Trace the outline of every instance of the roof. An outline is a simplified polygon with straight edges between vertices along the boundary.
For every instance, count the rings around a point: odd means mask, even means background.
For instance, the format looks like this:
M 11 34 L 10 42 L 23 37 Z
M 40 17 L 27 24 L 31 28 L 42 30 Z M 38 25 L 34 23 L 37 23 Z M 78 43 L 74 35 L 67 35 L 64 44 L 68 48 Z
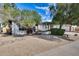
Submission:
M 52 24 L 52 22 L 43 22 L 39 24 L 43 24 L 44 25 L 45 24 L 50 25 L 48 24 Z

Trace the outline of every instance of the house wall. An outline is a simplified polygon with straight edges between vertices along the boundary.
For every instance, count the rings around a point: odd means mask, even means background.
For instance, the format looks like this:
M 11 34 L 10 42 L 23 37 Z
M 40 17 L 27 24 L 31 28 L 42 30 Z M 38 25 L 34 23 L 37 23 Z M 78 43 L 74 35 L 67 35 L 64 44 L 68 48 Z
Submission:
M 68 32 L 70 31 L 75 31 L 75 30 L 77 26 L 75 25 L 71 25 L 73 26 L 66 24 L 62 26 L 62 29 L 66 29 L 64 30 Z M 43 31 L 48 30 L 48 26 L 41 24 L 39 26 L 38 24 L 38 29 Z M 53 28 L 59 28 L 60 25 L 53 25 L 52 29 Z M 70 29 L 71 26 L 71 30 Z
M 63 24 L 62 29 L 66 29 L 64 30 L 69 32 L 70 31 L 76 31 L 75 30 L 77 26 L 75 25 L 66 25 L 68 24 L 64 25 Z M 53 28 L 59 28 L 60 25 L 53 25 Z M 70 29 L 71 26 L 71 30 Z
M 42 30 L 43 31 L 48 30 L 48 26 L 44 25 L 40 24 L 42 25 L 38 25 L 38 30 Z

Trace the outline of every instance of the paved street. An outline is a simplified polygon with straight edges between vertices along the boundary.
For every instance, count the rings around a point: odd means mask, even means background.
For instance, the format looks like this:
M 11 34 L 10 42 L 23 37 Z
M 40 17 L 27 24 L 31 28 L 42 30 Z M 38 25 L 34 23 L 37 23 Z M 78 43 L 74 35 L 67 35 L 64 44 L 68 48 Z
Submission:
M 37 55 L 46 56 L 79 56 L 79 39 L 78 41 L 72 42 L 72 43 L 61 46 L 58 47 L 46 52 L 39 54 Z

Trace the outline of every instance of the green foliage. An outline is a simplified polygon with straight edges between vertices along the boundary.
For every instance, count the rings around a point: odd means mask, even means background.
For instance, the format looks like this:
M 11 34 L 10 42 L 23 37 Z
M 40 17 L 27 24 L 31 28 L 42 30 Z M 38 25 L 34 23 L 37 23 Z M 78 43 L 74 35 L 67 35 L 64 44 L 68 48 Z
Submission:
M 64 15 L 65 11 L 65 5 L 61 4 L 56 4 L 58 5 L 50 9 L 51 12 L 53 17 L 52 22 L 54 24 L 60 24 L 60 30 L 62 26 L 65 22 L 65 13 Z M 51 11 L 54 10 L 54 12 Z M 56 7 L 58 8 L 55 8 Z M 53 14 L 54 14 L 54 15 L 53 16 Z M 63 21 L 64 21 L 64 22 L 63 23 Z
M 21 18 L 21 22 L 20 23 L 25 26 L 26 25 L 31 26 L 31 27 L 35 25 L 35 24 L 39 24 L 41 21 L 41 17 L 36 11 L 30 10 L 22 10 L 21 15 L 22 15 Z
M 36 24 L 35 23 L 34 21 L 29 19 L 27 21 L 26 19 L 21 21 L 20 20 L 20 24 L 24 26 L 30 26 L 30 27 Z
M 14 19 L 13 16 L 14 16 L 16 12 L 14 12 L 16 8 L 15 4 L 13 3 L 5 3 L 4 6 L 4 10 L 3 8 L 4 14 L 4 21 L 6 21 L 10 19 L 13 20 Z
M 11 13 L 13 19 L 16 20 L 18 19 L 15 19 L 21 16 L 21 11 L 18 9 L 14 9 Z
M 65 31 L 64 29 L 53 28 L 52 30 L 51 28 L 51 34 L 54 35 L 63 35 Z
M 55 4 L 57 5 L 55 10 L 55 8 L 56 7 L 51 7 L 50 10 L 52 14 L 53 18 L 52 19 L 53 24 L 60 24 L 60 28 L 61 28 L 63 24 L 68 24 L 75 25 L 73 24 L 78 25 L 79 25 L 79 4 L 75 3 L 57 3 L 59 4 Z M 52 10 L 54 10 L 56 11 L 52 12 Z M 53 6 L 53 5 L 52 4 L 52 6 Z M 54 14 L 54 15 L 53 16 L 53 14 Z
M 33 18 L 37 25 L 38 24 L 41 22 L 41 17 L 36 11 L 32 11 Z
M 32 10 L 25 10 L 27 9 L 23 10 L 19 10 L 14 3 L 5 3 L 4 6 L 4 21 L 6 24 L 8 20 L 14 20 L 23 25 L 24 26 L 29 25 L 27 26 L 32 26 L 36 24 L 39 24 L 41 21 L 41 17 L 36 11 Z

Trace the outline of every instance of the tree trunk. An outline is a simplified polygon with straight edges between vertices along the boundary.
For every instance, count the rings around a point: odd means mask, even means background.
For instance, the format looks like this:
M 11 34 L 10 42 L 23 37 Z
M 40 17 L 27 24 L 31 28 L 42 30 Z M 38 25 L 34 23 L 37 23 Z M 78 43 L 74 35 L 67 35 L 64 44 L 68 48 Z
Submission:
M 38 25 L 37 27 L 37 32 L 38 30 Z
M 51 24 L 50 27 L 51 30 L 54 26 L 54 24 Z
M 63 24 L 61 22 L 60 25 L 59 29 L 62 29 Z
M 62 20 L 61 20 L 59 29 L 62 29 L 62 27 L 64 23 L 64 16 Z
M 71 26 L 70 24 L 69 30 L 71 33 Z
M 50 30 L 50 25 L 48 25 L 48 30 Z

